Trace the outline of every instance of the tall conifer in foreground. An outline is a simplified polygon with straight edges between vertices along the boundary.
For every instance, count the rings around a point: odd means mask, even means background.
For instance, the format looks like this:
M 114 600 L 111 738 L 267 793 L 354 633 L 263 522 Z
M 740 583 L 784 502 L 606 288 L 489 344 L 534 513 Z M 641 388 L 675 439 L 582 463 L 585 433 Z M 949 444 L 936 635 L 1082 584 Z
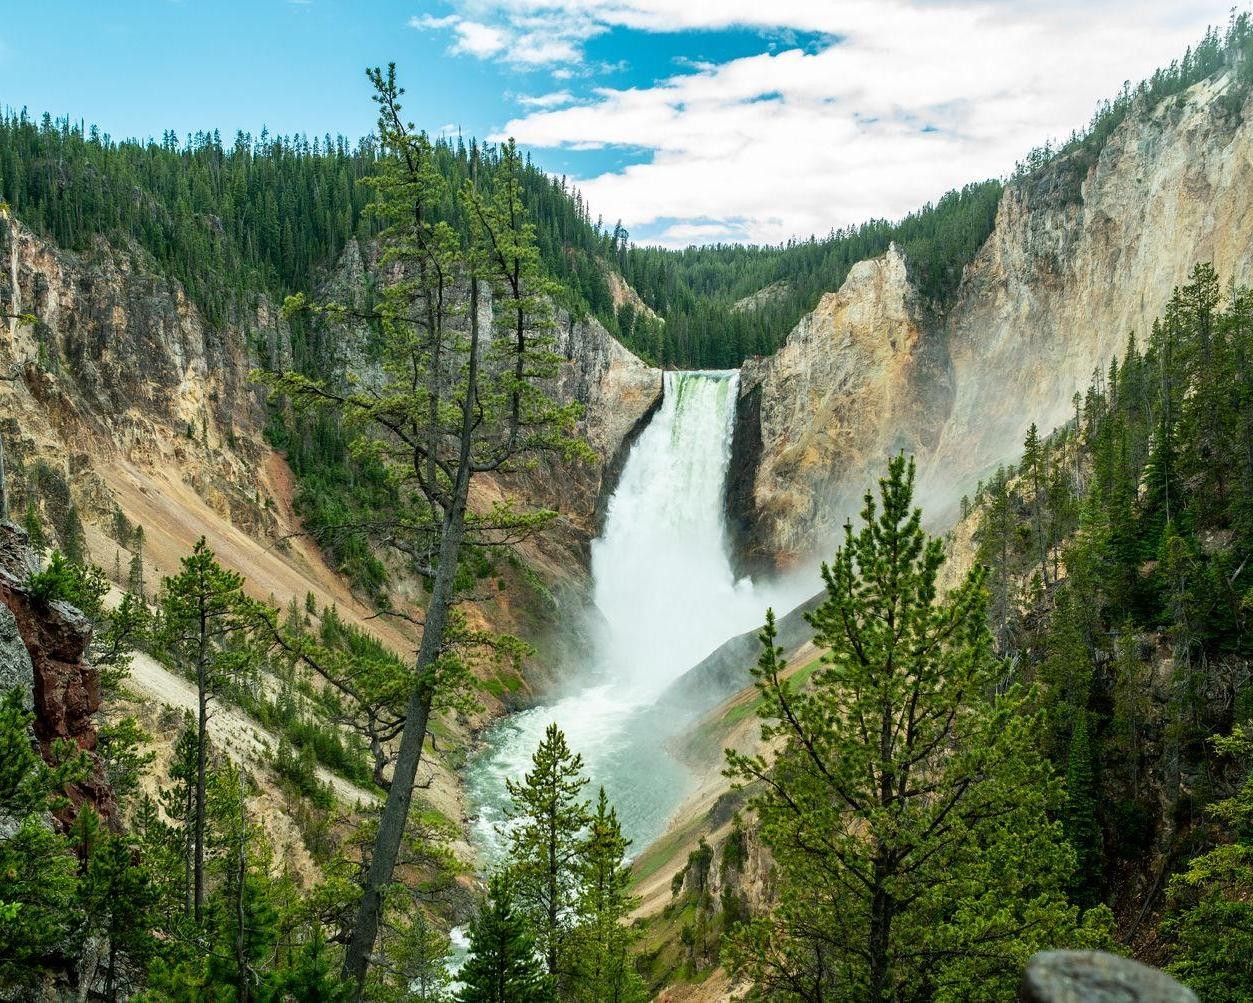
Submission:
M 358 454 L 382 465 L 398 493 L 392 511 L 367 524 L 332 527 L 334 531 L 362 535 L 403 552 L 429 584 L 425 607 L 410 618 L 422 623 L 422 638 L 407 697 L 388 796 L 379 823 L 342 972 L 361 998 L 389 885 L 408 822 L 415 778 L 432 712 L 465 682 L 466 673 L 457 648 L 489 640 L 466 630 L 455 609 L 463 585 L 459 573 L 463 546 L 508 545 L 541 528 L 555 513 L 518 510 L 506 500 L 479 514 L 469 509 L 470 486 L 476 475 L 508 472 L 538 454 L 590 455 L 572 436 L 579 406 L 557 404 L 541 388 L 557 373 L 559 358 L 551 351 L 551 306 L 534 251 L 535 229 L 516 197 L 521 161 L 512 151 L 497 157 L 490 185 L 478 176 L 483 165 L 477 155 L 459 192 L 440 174 L 435 144 L 404 118 L 394 65 L 368 71 L 378 108 L 379 172 L 367 181 L 376 195 L 370 209 L 383 224 L 379 273 L 387 280 L 373 304 L 314 304 L 298 295 L 285 304 L 288 316 L 311 314 L 334 322 L 352 320 L 371 325 L 381 365 L 340 385 L 294 372 L 256 374 L 276 394 L 301 409 L 328 410 L 345 423 Z M 495 321 L 511 335 L 486 346 L 480 310 L 486 286 L 510 301 Z M 466 236 L 448 222 L 451 211 L 459 211 L 472 221 Z
M 1075 866 L 1074 854 L 1048 812 L 1058 806 L 1060 789 L 1035 747 L 1036 726 L 1019 691 L 994 697 L 1001 670 L 988 629 L 984 571 L 975 569 L 945 598 L 937 594 L 937 576 L 944 559 L 941 541 L 928 538 L 912 505 L 914 465 L 898 456 L 880 483 L 880 503 L 867 493 L 860 532 L 849 526 L 831 565 L 822 567 L 827 600 L 808 617 L 825 658 L 809 689 L 794 688 L 785 678 L 772 613 L 762 634 L 764 649 L 755 674 L 762 697 L 762 736 L 771 752 L 752 757 L 728 751 L 728 772 L 734 779 L 762 787 L 754 803 L 779 872 L 779 904 L 775 912 L 736 930 L 728 956 L 733 968 L 752 977 L 761 995 L 773 999 L 894 1001 L 931 999 L 998 1000 L 1011 996 L 1025 959 L 1038 948 L 1080 943 L 1079 916 L 1063 894 Z
M 534 927 L 548 973 L 562 989 L 570 987 L 572 959 L 568 950 L 579 886 L 578 881 L 585 829 L 591 819 L 580 794 L 588 782 L 583 773 L 583 758 L 570 750 L 563 732 L 554 722 L 548 728 L 532 759 L 533 768 L 521 782 L 506 781 L 512 801 L 508 816 L 515 823 L 510 832 L 510 871 L 519 907 Z

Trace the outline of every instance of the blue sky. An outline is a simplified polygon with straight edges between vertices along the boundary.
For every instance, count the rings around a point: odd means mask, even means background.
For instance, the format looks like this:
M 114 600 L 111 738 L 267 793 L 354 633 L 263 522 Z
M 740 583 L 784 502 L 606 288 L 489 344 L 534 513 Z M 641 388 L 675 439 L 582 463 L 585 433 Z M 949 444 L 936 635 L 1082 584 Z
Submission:
M 624 220 L 636 238 L 675 245 L 721 239 L 775 241 L 907 211 L 965 181 L 1003 174 L 1032 146 L 1084 124 L 1097 101 L 1177 56 L 1211 23 L 1225 22 L 1231 0 L 1163 3 L 1152 0 L 770 0 L 361 0 L 48 0 L 11 3 L 0 25 L 0 104 L 83 119 L 118 137 L 207 129 L 363 135 L 374 123 L 363 67 L 396 60 L 414 121 L 433 132 L 456 127 L 468 135 L 519 138 L 543 167 L 579 180 L 596 212 Z

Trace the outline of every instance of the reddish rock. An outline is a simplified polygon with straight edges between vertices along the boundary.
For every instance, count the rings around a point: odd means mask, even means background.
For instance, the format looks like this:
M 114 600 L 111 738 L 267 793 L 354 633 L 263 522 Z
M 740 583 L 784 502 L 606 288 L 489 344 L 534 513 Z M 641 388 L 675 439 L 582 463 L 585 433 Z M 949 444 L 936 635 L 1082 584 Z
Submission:
M 33 562 L 23 531 L 12 524 L 0 524 L 0 600 L 12 613 L 33 665 L 34 730 L 43 756 L 50 761 L 54 745 L 60 740 L 69 740 L 91 754 L 92 767 L 87 777 L 66 792 L 72 805 L 58 814 L 58 820 L 67 827 L 84 803 L 90 803 L 106 822 L 117 823 L 117 803 L 96 752 L 98 737 L 93 715 L 101 708 L 100 673 L 86 656 L 92 639 L 92 627 L 80 611 L 64 602 L 38 603 L 30 594 L 25 584 Z

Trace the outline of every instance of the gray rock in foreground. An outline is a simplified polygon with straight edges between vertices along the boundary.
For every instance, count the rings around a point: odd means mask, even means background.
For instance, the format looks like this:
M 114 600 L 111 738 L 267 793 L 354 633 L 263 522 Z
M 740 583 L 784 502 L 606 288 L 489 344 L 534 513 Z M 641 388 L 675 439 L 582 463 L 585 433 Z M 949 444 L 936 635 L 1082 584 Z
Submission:
M 21 692 L 23 705 L 26 710 L 32 710 L 34 705 L 33 696 L 34 675 L 31 659 L 19 631 L 15 617 L 8 607 L 0 602 L 0 696 L 16 687 Z
M 1198 1003 L 1197 995 L 1163 972 L 1130 959 L 1095 951 L 1048 951 L 1037 953 L 1029 962 L 1019 993 L 1020 1003 Z

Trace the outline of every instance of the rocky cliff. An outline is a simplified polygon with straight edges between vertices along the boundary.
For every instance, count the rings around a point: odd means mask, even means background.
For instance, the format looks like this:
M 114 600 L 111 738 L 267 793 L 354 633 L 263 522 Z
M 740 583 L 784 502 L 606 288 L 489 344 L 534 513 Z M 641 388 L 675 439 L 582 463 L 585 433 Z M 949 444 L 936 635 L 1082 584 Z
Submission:
M 796 561 L 825 548 L 891 453 L 902 448 L 919 456 L 921 499 L 933 520 L 947 522 L 956 499 L 1017 450 L 1031 421 L 1049 430 L 1069 417 L 1072 395 L 1124 348 L 1130 332 L 1145 336 L 1170 295 L 1197 262 L 1211 262 L 1225 280 L 1253 281 L 1253 103 L 1233 99 L 1231 77 L 1225 73 L 1125 117 L 1086 172 L 1066 155 L 1005 187 L 994 230 L 964 274 L 953 305 L 941 315 L 919 300 L 905 261 L 897 251 L 855 266 L 838 292 L 826 295 L 774 356 L 745 365 L 737 441 L 739 468 L 728 499 L 747 566 Z
M 0 523 L 0 694 L 17 687 L 27 707 L 34 711 L 35 738 L 45 759 L 53 763 L 55 744 L 68 741 L 89 754 L 90 770 L 84 778 L 66 789 L 69 804 L 57 813 L 59 822 L 69 824 L 82 804 L 90 804 L 106 822 L 117 822 L 117 802 L 97 753 L 97 731 L 94 716 L 101 706 L 100 675 L 87 656 L 93 630 L 81 612 L 62 601 L 41 602 L 26 585 L 29 574 L 38 568 L 23 531 L 12 523 Z
M 292 356 L 292 332 L 273 301 L 261 295 L 220 324 L 209 323 L 177 282 L 165 277 L 141 248 L 114 246 L 99 238 L 85 253 L 65 251 L 6 215 L 0 222 L 0 332 L 0 435 L 6 452 L 15 517 L 35 498 L 61 547 L 78 522 L 85 525 L 88 550 L 106 568 L 131 557 L 114 527 L 128 523 L 144 526 L 147 579 L 156 582 L 204 533 L 224 564 L 244 573 L 257 593 L 285 601 L 312 591 L 322 606 L 333 601 L 349 616 L 369 614 L 312 544 L 293 535 L 301 528 L 291 502 L 296 489 L 290 469 L 265 441 L 266 407 L 262 391 L 246 378 L 257 364 L 288 366 Z M 621 346 L 595 320 L 560 319 L 557 349 L 564 359 L 555 390 L 565 399 L 584 403 L 583 428 L 598 460 L 570 469 L 541 471 L 518 482 L 534 504 L 557 508 L 563 519 L 551 538 L 526 556 L 544 579 L 580 584 L 587 543 L 596 531 L 598 501 L 610 480 L 621 446 L 660 394 L 660 376 Z M 326 278 L 323 294 L 337 296 L 368 286 L 376 259 L 372 249 L 352 242 Z M 330 345 L 338 364 L 356 366 L 365 346 L 347 337 Z M 402 651 L 413 641 L 376 620 L 371 626 Z M 506 486 L 484 482 L 478 495 L 485 503 Z M 519 626 L 501 614 L 506 630 Z
M 933 362 L 935 339 L 927 337 L 925 309 L 908 278 L 905 258 L 894 245 L 884 256 L 855 264 L 839 291 L 824 295 L 815 310 L 800 321 L 781 349 L 767 360 L 749 360 L 742 369 L 740 413 L 732 451 L 742 455 L 751 440 L 758 454 L 751 494 L 732 495 L 745 554 L 752 566 L 766 565 L 773 556 L 803 555 L 815 540 L 830 537 L 865 486 L 849 473 L 872 469 L 883 457 L 899 449 L 920 453 L 935 447 L 937 428 L 931 419 L 949 404 L 944 367 Z

